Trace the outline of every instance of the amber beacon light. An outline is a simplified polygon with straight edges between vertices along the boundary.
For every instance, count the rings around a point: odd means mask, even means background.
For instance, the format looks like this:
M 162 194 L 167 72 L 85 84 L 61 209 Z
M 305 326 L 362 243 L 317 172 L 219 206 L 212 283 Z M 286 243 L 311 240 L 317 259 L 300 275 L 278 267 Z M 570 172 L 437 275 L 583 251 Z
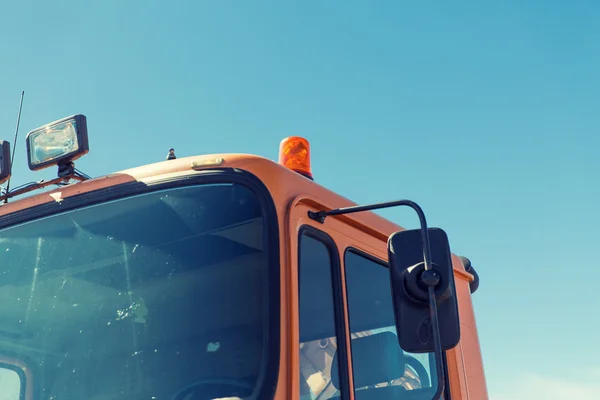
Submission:
M 280 144 L 279 157 L 279 163 L 284 166 L 292 170 L 301 174 L 309 179 L 313 180 L 310 161 L 310 147 L 308 141 L 301 137 L 294 136 L 292 137 L 288 137 L 282 140 Z

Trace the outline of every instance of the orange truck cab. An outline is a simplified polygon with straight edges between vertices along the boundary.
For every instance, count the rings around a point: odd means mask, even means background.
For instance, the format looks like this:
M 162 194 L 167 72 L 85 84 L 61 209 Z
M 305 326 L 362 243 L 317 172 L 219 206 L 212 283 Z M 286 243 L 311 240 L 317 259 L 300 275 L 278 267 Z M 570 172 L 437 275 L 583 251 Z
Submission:
M 76 169 L 73 161 L 89 152 L 86 117 L 78 114 L 46 125 L 26 135 L 29 168 L 58 167 L 58 178 L 4 191 L 0 197 L 0 392 L 6 400 L 141 400 L 256 399 L 305 400 L 346 399 L 483 400 L 488 398 L 472 301 L 479 279 L 469 260 L 451 253 L 445 231 L 429 227 L 420 206 L 408 200 L 359 206 L 312 180 L 309 143 L 303 138 L 291 137 L 282 141 L 278 163 L 255 155 L 224 154 L 177 158 L 171 148 L 167 160 L 92 179 Z M 377 215 L 371 210 L 395 206 L 411 206 L 420 217 L 421 226 L 407 230 Z M 0 142 L 0 182 L 10 181 L 12 161 L 9 142 Z M 55 189 L 29 193 L 56 184 Z

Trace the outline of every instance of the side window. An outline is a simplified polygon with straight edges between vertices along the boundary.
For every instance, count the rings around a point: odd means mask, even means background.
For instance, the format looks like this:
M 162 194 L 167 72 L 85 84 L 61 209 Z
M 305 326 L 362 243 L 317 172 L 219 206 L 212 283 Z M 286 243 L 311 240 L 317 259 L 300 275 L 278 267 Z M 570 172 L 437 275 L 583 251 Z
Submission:
M 404 352 L 399 346 L 395 325 L 389 271 L 387 266 L 352 251 L 346 251 L 344 258 L 351 338 L 351 347 L 354 387 L 356 391 L 371 390 L 394 393 L 381 393 L 382 398 L 403 398 L 402 393 L 410 390 L 414 398 L 430 398 L 426 394 L 432 395 L 437 384 L 435 373 L 435 359 L 433 354 L 412 354 Z M 423 397 L 417 392 L 423 392 Z
M 333 281 L 332 268 L 332 254 L 328 246 L 323 242 L 303 233 L 300 237 L 299 250 L 299 291 L 300 369 L 300 399 L 317 399 L 322 400 L 340 396 L 340 382 L 339 367 L 336 355 L 337 346 L 336 335 Z

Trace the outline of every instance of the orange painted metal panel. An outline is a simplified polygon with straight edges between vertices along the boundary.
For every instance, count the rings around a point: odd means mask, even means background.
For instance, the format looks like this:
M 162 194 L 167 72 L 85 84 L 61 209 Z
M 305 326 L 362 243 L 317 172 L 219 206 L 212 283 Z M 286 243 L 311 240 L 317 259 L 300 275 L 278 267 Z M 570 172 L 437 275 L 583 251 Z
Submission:
M 328 218 L 324 227 L 306 217 L 307 209 L 320 210 L 352 206 L 357 204 L 310 180 L 272 161 L 258 156 L 239 154 L 215 154 L 165 161 L 131 169 L 53 190 L 38 192 L 30 196 L 10 201 L 0 207 L 0 217 L 32 207 L 93 191 L 133 182 L 149 182 L 167 177 L 185 176 L 216 168 L 227 168 L 242 169 L 256 175 L 269 189 L 277 209 L 279 226 L 281 273 L 281 351 L 278 382 L 275 399 L 298 399 L 299 390 L 298 317 L 297 243 L 298 229 L 301 224 L 308 224 L 324 230 L 333 237 L 342 253 L 345 246 L 350 245 L 387 260 L 386 242 L 389 235 L 403 228 L 371 212 L 365 212 Z M 459 259 L 453 256 L 461 323 L 461 342 L 456 348 L 448 353 L 450 386 L 453 399 L 469 399 L 484 400 L 488 398 L 478 336 L 468 283 L 473 280 L 473 276 L 467 273 Z M 346 332 L 346 345 L 351 341 Z M 346 293 L 344 288 L 343 295 L 345 300 Z

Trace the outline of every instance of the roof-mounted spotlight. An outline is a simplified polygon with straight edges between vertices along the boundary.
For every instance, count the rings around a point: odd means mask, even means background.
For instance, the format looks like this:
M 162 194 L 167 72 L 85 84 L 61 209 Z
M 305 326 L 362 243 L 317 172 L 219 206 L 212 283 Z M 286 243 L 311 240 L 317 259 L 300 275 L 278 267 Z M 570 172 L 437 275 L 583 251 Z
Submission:
M 89 152 L 86 116 L 79 114 L 50 123 L 31 131 L 27 135 L 26 140 L 29 168 L 34 171 L 56 165 L 60 167 L 68 164 L 81 157 Z

